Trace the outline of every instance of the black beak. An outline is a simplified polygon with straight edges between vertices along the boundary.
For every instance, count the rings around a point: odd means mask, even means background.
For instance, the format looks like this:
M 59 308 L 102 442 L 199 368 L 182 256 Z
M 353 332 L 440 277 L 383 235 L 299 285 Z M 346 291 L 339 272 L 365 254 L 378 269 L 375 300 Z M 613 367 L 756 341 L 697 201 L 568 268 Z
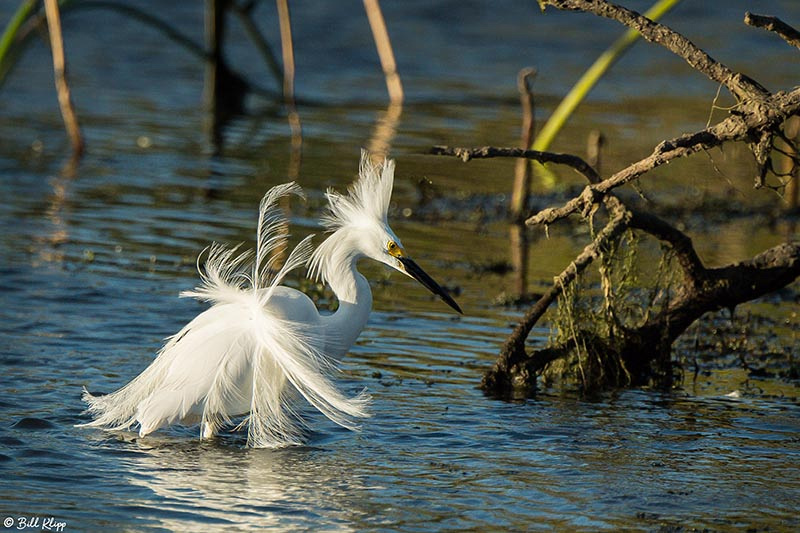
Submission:
M 443 288 L 435 281 L 415 262 L 409 258 L 405 257 L 396 258 L 401 262 L 407 274 L 408 274 L 419 282 L 435 295 L 439 296 L 442 300 L 459 313 L 464 314 L 459 306 L 444 288 Z

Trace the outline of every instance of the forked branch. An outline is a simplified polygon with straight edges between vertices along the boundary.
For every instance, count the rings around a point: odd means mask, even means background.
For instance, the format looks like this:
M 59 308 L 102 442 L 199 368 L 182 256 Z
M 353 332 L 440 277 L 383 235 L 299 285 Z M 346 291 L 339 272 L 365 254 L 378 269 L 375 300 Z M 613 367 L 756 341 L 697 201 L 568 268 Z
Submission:
M 800 48 L 800 33 L 795 29 L 776 17 L 760 15 L 746 12 L 744 20 L 745 24 L 770 31 L 775 33 L 786 41 L 789 45 Z

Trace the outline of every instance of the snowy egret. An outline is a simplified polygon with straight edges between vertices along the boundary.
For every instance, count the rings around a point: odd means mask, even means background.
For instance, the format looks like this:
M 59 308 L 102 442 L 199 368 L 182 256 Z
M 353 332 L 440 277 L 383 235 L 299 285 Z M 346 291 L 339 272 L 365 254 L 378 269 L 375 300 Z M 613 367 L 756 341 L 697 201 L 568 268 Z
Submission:
M 106 395 L 93 395 L 84 389 L 83 397 L 94 420 L 81 425 L 113 430 L 128 429 L 138 424 L 141 437 L 171 424 L 200 424 L 201 438 L 211 438 L 225 424 L 242 415 L 241 427 L 246 427 L 249 447 L 274 447 L 300 443 L 303 422 L 292 407 L 300 395 L 336 424 L 356 430 L 356 419 L 367 416 L 365 391 L 349 399 L 336 389 L 330 378 L 337 361 L 346 354 L 366 324 L 373 302 L 368 280 L 356 270 L 358 260 L 364 257 L 379 261 L 414 278 L 458 312 L 462 311 L 452 297 L 411 259 L 388 224 L 387 215 L 394 180 L 394 160 L 373 164 L 367 151 L 362 151 L 358 178 L 345 196 L 328 190 L 328 212 L 321 222 L 332 233 L 312 252 L 311 235 L 302 240 L 287 257 L 281 269 L 276 268 L 287 241 L 287 222 L 277 202 L 283 196 L 303 193 L 295 183 L 276 186 L 267 193 L 260 204 L 255 255 L 215 244 L 209 247 L 199 287 L 181 294 L 213 304 L 196 317 L 166 342 L 153 362 L 138 376 L 117 391 Z M 321 314 L 307 294 L 280 284 L 289 271 L 305 264 L 309 265 L 309 275 L 328 283 L 339 301 L 338 309 L 332 314 Z

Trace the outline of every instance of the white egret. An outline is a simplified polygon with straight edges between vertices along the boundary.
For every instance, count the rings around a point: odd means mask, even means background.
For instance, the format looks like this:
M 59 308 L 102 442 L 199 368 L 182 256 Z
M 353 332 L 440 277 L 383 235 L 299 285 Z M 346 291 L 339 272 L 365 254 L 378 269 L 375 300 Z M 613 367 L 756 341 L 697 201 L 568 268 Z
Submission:
M 296 246 L 280 269 L 275 269 L 287 241 L 286 220 L 276 201 L 287 194 L 302 194 L 295 183 L 276 186 L 265 195 L 260 205 L 255 255 L 215 244 L 210 246 L 199 288 L 180 294 L 213 304 L 166 341 L 155 360 L 138 376 L 114 393 L 94 396 L 84 389 L 83 397 L 94 420 L 81 425 L 113 430 L 128 429 L 138 424 L 140 437 L 172 424 L 200 424 L 201 439 L 213 437 L 221 426 L 240 416 L 245 416 L 240 426 L 246 426 L 249 447 L 274 447 L 300 443 L 303 423 L 293 408 L 298 394 L 335 423 L 356 430 L 358 418 L 367 416 L 365 392 L 349 399 L 337 390 L 330 377 L 338 360 L 346 354 L 366 324 L 373 303 L 369 283 L 356 267 L 362 256 L 379 261 L 419 281 L 458 312 L 462 311 L 450 295 L 407 256 L 403 245 L 388 225 L 387 214 L 394 180 L 394 160 L 373 164 L 367 152 L 362 150 L 359 177 L 345 196 L 328 190 L 329 209 L 322 222 L 331 233 L 313 253 L 309 235 Z M 331 314 L 321 314 L 310 298 L 300 291 L 280 285 L 288 271 L 308 263 L 310 275 L 329 284 L 339 302 L 338 310 Z

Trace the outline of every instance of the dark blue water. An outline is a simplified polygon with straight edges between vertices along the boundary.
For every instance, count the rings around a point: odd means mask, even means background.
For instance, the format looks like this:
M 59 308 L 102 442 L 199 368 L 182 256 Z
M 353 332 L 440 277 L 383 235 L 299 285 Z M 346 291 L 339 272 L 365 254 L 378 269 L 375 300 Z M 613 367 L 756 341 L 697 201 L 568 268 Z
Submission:
M 248 113 L 226 124 L 223 147 L 215 149 L 205 132 L 200 61 L 153 30 L 103 9 L 66 11 L 63 20 L 74 97 L 89 151 L 77 167 L 69 168 L 46 47 L 35 39 L 0 91 L 0 513 L 7 530 L 113 531 L 385 530 L 396 531 L 747 529 L 800 530 L 800 412 L 796 383 L 772 379 L 754 380 L 738 369 L 719 369 L 668 394 L 638 389 L 585 400 L 549 388 L 527 401 L 508 403 L 487 399 L 477 387 L 520 311 L 491 304 L 513 285 L 511 277 L 485 268 L 509 257 L 507 225 L 496 215 L 505 208 L 513 162 L 462 162 L 423 155 L 432 144 L 515 145 L 519 127 L 515 77 L 521 66 L 537 65 L 542 116 L 620 30 L 612 23 L 582 15 L 539 11 L 533 2 L 383 2 L 408 100 L 396 122 L 387 119 L 385 88 L 360 1 L 343 3 L 292 3 L 300 114 L 303 125 L 303 163 L 293 175 L 289 129 L 280 106 L 262 95 L 248 96 Z M 247 450 L 239 433 L 200 443 L 197 428 L 176 428 L 146 437 L 75 428 L 83 420 L 80 387 L 111 392 L 145 368 L 165 337 L 174 333 L 204 307 L 176 296 L 196 284 L 195 257 L 209 242 L 251 242 L 257 202 L 268 187 L 295 177 L 310 196 L 292 212 L 295 238 L 321 231 L 317 221 L 326 186 L 344 187 L 355 175 L 359 148 L 387 137 L 398 166 L 391 225 L 421 264 L 446 285 L 457 288 L 465 317 L 456 317 L 409 280 L 365 263 L 364 271 L 373 281 L 376 311 L 344 364 L 339 386 L 352 394 L 366 387 L 372 396 L 372 414 L 358 434 L 341 429 L 312 412 L 307 446 L 278 450 Z M 717 88 L 664 52 L 644 45 L 621 61 L 557 142 L 559 150 L 582 151 L 587 130 L 600 126 L 611 139 L 605 164 L 614 170 L 661 139 L 704 127 Z M 779 39 L 740 24 L 745 10 L 772 13 L 800 25 L 800 10 L 795 2 L 686 2 L 666 19 L 720 59 L 776 89 L 797 85 L 797 54 Z M 747 151 L 732 148 L 709 159 L 678 163 L 661 176 L 667 195 L 726 194 L 742 204 L 750 198 L 752 167 Z M 733 220 L 696 240 L 710 262 L 743 258 L 786 237 L 781 229 Z M 584 245 L 586 236 L 555 227 L 530 250 L 530 283 L 543 287 Z M 232 21 L 229 54 L 233 66 L 265 88 L 275 87 L 262 60 Z M 156 1 L 135 3 L 200 41 L 203 13 L 195 2 L 167 7 Z M 770 311 L 782 325 L 779 341 L 797 356 L 797 304 L 785 300 Z M 258 24 L 275 44 L 277 25 L 271 3 L 256 8 Z M 430 179 L 440 197 L 426 205 L 418 181 Z M 0 4 L 0 23 L 8 20 L 16 2 Z M 531 341 L 544 342 L 548 331 L 537 330 Z

